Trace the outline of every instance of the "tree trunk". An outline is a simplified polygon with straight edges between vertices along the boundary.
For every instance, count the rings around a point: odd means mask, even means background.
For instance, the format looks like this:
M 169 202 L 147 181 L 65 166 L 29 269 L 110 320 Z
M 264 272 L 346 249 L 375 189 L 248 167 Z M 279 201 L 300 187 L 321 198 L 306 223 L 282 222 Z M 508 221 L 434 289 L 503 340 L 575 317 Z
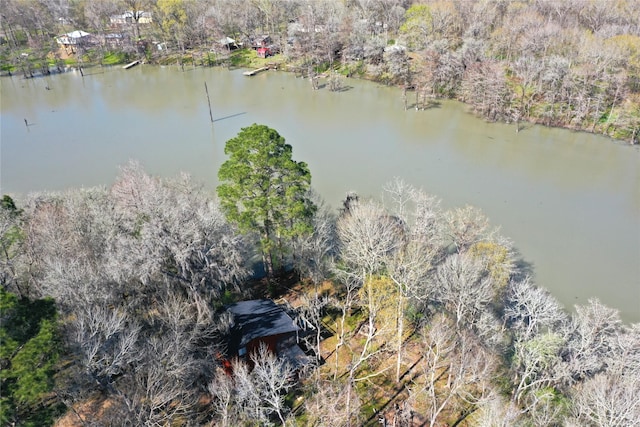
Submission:
M 346 398 L 346 425 L 347 427 L 351 427 L 351 397 L 353 381 L 353 368 L 350 372 L 348 380 Z
M 273 278 L 274 274 L 273 269 L 273 260 L 272 255 L 270 251 L 263 251 L 263 261 L 265 272 L 267 278 Z
M 272 278 L 273 276 L 273 262 L 272 255 L 270 250 L 264 248 L 264 244 L 263 242 L 262 255 L 263 265 L 265 272 L 267 278 Z
M 407 103 L 407 88 L 405 84 L 403 87 L 403 91 L 402 95 L 403 99 L 404 110 L 407 111 L 408 108 Z
M 283 276 L 285 276 L 284 275 L 286 271 L 286 264 L 284 246 L 281 237 L 278 237 L 278 244 L 279 274 Z
M 396 373 L 396 382 L 398 383 L 400 380 L 400 374 L 402 358 L 403 331 L 404 327 L 403 305 L 403 299 L 402 295 L 398 295 L 397 320 L 397 350 Z

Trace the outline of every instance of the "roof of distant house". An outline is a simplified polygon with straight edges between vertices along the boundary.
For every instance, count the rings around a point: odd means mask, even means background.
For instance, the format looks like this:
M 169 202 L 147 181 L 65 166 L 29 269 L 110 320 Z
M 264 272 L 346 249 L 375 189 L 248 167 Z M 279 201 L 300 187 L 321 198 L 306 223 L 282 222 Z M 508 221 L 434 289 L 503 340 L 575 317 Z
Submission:
M 284 309 L 271 300 L 265 299 L 260 300 L 252 300 L 239 302 L 231 305 L 226 308 L 233 314 L 234 320 L 234 337 L 231 347 L 237 347 L 228 349 L 234 352 L 236 349 L 244 346 L 254 339 L 264 337 L 281 334 L 294 332 L 298 330 L 292 319 L 284 310 Z
M 237 41 L 227 36 L 219 40 L 219 43 L 223 45 L 233 44 Z
M 71 32 L 61 35 L 55 38 L 59 44 L 70 45 L 76 44 L 84 38 L 91 35 L 90 33 L 80 30 L 76 30 Z
M 90 35 L 90 33 L 80 30 L 77 30 L 64 34 L 66 36 L 73 39 L 77 38 L 81 38 Z

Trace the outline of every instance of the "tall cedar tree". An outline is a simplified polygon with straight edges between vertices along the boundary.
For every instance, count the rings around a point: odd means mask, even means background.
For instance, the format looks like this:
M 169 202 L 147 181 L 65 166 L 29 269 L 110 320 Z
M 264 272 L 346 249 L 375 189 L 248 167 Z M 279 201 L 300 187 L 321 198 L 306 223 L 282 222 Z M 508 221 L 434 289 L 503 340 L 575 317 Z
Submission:
M 312 217 L 316 208 L 308 196 L 311 179 L 311 175 L 306 163 L 292 160 L 292 148 L 277 131 L 264 125 L 255 124 L 241 130 L 239 134 L 226 142 L 225 152 L 230 158 L 222 164 L 218 174 L 220 182 L 217 191 L 223 209 L 229 221 L 238 225 L 242 232 L 257 232 L 260 236 L 260 243 L 265 271 L 268 277 L 273 277 L 275 260 L 283 270 L 284 262 L 289 243 L 294 239 L 312 231 Z

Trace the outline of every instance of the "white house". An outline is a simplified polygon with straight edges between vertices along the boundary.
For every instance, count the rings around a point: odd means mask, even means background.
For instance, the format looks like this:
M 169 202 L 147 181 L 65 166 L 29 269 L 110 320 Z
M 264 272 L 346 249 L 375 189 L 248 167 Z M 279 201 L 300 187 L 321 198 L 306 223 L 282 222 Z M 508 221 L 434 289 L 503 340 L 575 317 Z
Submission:
M 135 12 L 131 11 L 127 11 L 122 14 L 110 16 L 110 23 L 113 25 L 118 25 L 131 24 L 135 22 L 136 17 L 139 24 L 149 24 L 153 22 L 151 12 L 141 11 L 137 11 Z
M 66 47 L 80 44 L 86 41 L 91 34 L 81 30 L 76 30 L 56 37 L 56 41 L 60 44 Z

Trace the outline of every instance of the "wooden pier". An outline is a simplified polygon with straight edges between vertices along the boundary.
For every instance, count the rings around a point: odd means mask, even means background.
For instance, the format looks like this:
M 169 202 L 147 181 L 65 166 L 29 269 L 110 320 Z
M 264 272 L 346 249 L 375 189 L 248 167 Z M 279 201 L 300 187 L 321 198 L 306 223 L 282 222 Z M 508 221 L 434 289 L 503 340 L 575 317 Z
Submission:
M 253 76 L 263 71 L 269 70 L 271 68 L 269 67 L 262 67 L 260 68 L 248 71 L 243 72 L 244 75 L 247 76 Z
M 142 61 L 139 60 L 137 60 L 123 66 L 123 69 L 129 69 L 137 65 Z

